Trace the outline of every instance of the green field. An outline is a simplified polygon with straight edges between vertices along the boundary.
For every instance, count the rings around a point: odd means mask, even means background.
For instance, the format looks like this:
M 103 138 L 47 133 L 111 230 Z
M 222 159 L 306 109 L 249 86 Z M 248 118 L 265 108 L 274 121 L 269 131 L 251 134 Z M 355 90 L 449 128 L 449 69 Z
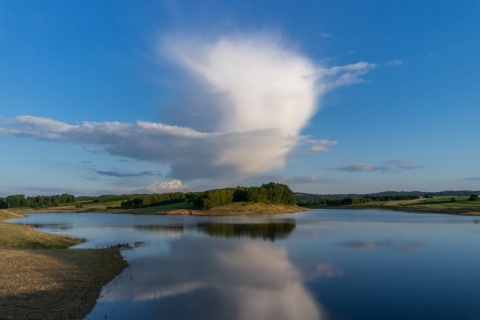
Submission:
M 431 212 L 438 213 L 459 214 L 480 215 L 480 201 L 469 201 L 469 196 L 457 196 L 453 197 L 449 196 L 441 196 L 443 197 L 424 198 L 412 200 L 388 201 L 379 201 L 363 203 L 350 207 L 351 208 L 378 208 L 417 212 Z

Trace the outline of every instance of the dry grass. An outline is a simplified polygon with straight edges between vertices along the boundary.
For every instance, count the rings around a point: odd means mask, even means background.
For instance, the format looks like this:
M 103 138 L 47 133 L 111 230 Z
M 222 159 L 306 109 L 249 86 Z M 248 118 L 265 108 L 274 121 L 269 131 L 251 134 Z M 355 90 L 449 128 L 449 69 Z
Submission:
M 82 319 L 94 306 L 102 287 L 125 268 L 126 264 L 117 250 L 112 249 L 90 250 L 0 250 L 0 312 L 0 319 Z
M 126 267 L 126 263 L 116 249 L 75 250 L 55 249 L 50 248 L 64 248 L 83 241 L 79 239 L 37 232 L 28 226 L 15 225 L 0 221 L 0 319 L 82 319 L 93 307 L 102 287 Z M 17 213 L 5 210 L 0 210 L 0 220 L 20 217 Z
M 42 249 L 67 248 L 73 245 L 78 244 L 84 241 L 83 239 L 66 236 L 56 235 L 35 231 L 32 227 L 8 223 L 1 221 L 0 224 L 0 248 L 19 249 Z M 23 217 L 22 215 L 8 210 L 0 210 L 0 220 L 3 220 Z

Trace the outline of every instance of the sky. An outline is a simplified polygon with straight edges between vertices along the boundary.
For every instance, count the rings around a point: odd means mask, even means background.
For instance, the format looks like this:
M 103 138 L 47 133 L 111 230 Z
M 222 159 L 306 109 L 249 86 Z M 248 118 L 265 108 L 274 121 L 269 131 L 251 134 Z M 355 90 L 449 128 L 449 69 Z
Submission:
M 13 194 L 44 195 L 63 193 L 82 195 L 195 191 L 226 187 L 258 185 L 272 181 L 288 184 L 293 191 L 321 194 L 405 191 L 480 190 L 480 2 L 476 0 L 452 1 L 415 0 L 397 1 L 350 0 L 260 1 L 160 1 L 0 0 L 0 197 Z

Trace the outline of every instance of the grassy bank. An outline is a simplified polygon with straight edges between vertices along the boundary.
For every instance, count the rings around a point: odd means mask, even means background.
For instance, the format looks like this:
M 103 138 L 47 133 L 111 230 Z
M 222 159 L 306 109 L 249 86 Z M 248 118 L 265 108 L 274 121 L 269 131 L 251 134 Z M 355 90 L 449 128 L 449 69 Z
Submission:
M 126 263 L 116 249 L 74 250 L 64 250 L 69 246 L 82 242 L 82 239 L 55 235 L 38 232 L 27 226 L 17 225 L 4 222 L 4 220 L 21 217 L 18 213 L 0 209 L 0 277 L 0 319 L 82 319 L 93 307 L 103 285 L 110 281 L 126 267 Z
M 73 213 L 77 212 L 110 213 L 154 214 L 187 215 L 209 216 L 232 215 L 259 214 L 291 213 L 308 210 L 309 209 L 293 205 L 270 204 L 246 202 L 235 202 L 222 206 L 206 210 L 199 210 L 194 208 L 192 203 L 186 202 L 139 208 L 124 209 L 120 208 L 120 202 L 110 202 L 108 203 L 86 204 L 79 207 L 74 204 L 67 206 L 54 207 L 38 209 L 22 209 L 22 212 L 33 213 L 49 212 L 50 213 Z M 19 209 L 15 209 L 17 212 Z
M 315 206 L 310 208 L 326 208 L 333 209 L 337 208 L 360 209 L 381 209 L 423 213 L 437 213 L 457 215 L 471 215 L 480 216 L 480 201 L 469 201 L 467 196 L 459 196 L 455 197 L 447 196 L 445 197 L 439 197 L 415 199 L 411 200 L 389 201 L 377 201 L 364 203 L 351 206 Z

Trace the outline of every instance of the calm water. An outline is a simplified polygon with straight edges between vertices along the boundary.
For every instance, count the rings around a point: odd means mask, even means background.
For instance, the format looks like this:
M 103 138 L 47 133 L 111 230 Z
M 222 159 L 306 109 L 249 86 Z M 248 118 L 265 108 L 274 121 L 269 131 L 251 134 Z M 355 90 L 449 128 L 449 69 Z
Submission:
M 36 214 L 15 222 L 35 225 L 39 230 L 85 237 L 89 240 L 78 248 L 96 248 L 122 243 L 142 242 L 141 246 L 123 253 L 131 265 L 123 273 L 104 287 L 96 306 L 87 319 L 251 319 L 342 319 L 480 319 L 480 218 L 422 215 L 382 211 L 353 210 L 315 210 L 308 212 L 284 215 L 221 217 L 214 218 L 183 216 L 156 216 L 97 214 Z

